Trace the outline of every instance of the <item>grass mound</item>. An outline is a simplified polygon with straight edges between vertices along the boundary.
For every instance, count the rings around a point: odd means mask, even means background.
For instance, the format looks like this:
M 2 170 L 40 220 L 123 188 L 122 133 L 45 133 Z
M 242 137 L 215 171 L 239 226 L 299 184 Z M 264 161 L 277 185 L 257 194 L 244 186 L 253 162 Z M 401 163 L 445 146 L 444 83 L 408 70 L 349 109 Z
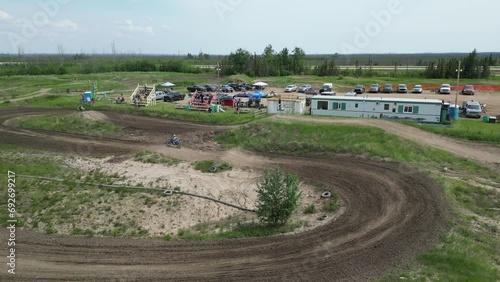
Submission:
M 91 135 L 102 135 L 119 132 L 122 130 L 120 127 L 110 123 L 87 119 L 79 113 L 75 113 L 64 116 L 52 116 L 34 117 L 22 120 L 18 122 L 19 126 L 24 128 L 39 129 L 72 133 Z

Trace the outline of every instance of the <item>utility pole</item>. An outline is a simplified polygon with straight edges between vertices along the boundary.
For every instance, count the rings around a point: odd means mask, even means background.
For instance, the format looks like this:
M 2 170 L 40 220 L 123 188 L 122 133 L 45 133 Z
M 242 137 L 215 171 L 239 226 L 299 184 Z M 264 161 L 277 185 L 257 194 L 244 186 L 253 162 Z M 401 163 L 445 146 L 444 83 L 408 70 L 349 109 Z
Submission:
M 460 74 L 462 70 L 461 67 L 461 60 L 459 60 L 458 65 L 458 69 L 456 70 L 457 74 L 457 85 L 455 99 L 455 120 L 457 120 L 459 115 L 458 112 L 458 98 L 459 86 Z

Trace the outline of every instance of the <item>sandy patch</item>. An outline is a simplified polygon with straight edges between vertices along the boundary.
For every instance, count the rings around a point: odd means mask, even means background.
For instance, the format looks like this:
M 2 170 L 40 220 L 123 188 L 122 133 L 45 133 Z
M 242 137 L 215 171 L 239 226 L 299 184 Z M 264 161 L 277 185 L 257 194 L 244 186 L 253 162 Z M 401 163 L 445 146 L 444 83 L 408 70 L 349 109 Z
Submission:
M 128 160 L 117 162 L 111 158 L 99 159 L 76 159 L 70 165 L 84 173 L 95 169 L 107 175 L 118 174 L 124 178 L 114 183 L 129 186 L 141 186 L 165 189 L 175 189 L 181 191 L 209 197 L 250 209 L 255 209 L 255 203 L 257 196 L 257 183 L 261 177 L 261 169 L 256 170 L 249 167 L 239 168 L 243 161 L 236 162 L 246 158 L 242 150 L 228 151 L 221 159 L 236 161 L 232 170 L 215 174 L 199 172 L 193 168 L 191 162 L 183 162 L 174 166 L 141 163 L 133 160 Z M 213 223 L 227 220 L 232 218 L 255 219 L 255 215 L 250 212 L 245 212 L 211 201 L 193 197 L 179 195 L 165 196 L 162 192 L 131 194 L 120 200 L 115 194 L 103 201 L 102 206 L 112 205 L 112 212 L 99 212 L 99 203 L 93 203 L 94 211 L 90 211 L 90 215 L 82 219 L 82 230 L 91 226 L 99 226 L 97 232 L 107 229 L 113 229 L 114 222 L 126 223 L 128 221 L 134 221 L 143 229 L 148 230 L 150 236 L 160 236 L 166 234 L 176 234 L 181 229 L 187 229 L 201 223 Z M 332 212 L 326 220 L 318 220 L 319 216 L 326 213 L 321 213 L 321 207 L 324 200 L 320 198 L 321 193 L 313 186 L 302 184 L 303 196 L 297 213 L 293 216 L 292 220 L 305 222 L 305 226 L 300 231 L 313 228 L 336 218 Z M 316 205 L 318 212 L 314 214 L 304 214 L 304 208 L 312 203 Z M 246 156 L 257 161 L 258 157 Z

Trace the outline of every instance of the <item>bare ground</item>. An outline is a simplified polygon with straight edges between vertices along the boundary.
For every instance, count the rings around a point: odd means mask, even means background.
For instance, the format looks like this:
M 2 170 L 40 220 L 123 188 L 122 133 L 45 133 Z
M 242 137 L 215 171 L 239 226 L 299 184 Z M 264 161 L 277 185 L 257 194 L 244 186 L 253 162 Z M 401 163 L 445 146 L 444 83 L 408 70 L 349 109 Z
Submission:
M 127 133 L 142 136 L 134 141 L 120 137 L 112 138 L 103 136 L 93 137 L 39 130 L 20 130 L 10 126 L 7 120 L 25 114 L 69 113 L 66 109 L 0 109 L 0 142 L 82 156 L 129 158 L 137 151 L 148 149 L 187 161 L 211 159 L 219 159 L 232 163 L 237 169 L 259 171 L 268 166 L 278 164 L 285 170 L 326 187 L 334 187 L 341 197 L 345 210 L 335 219 L 314 229 L 294 234 L 269 237 L 205 242 L 171 242 L 149 239 L 134 240 L 130 239 L 87 238 L 39 234 L 31 231 L 21 230 L 17 232 L 18 268 L 15 278 L 0 272 L 0 280 L 19 281 L 45 280 L 76 281 L 156 281 L 161 280 L 184 281 L 364 281 L 385 274 L 396 267 L 403 267 L 413 262 L 417 254 L 433 246 L 438 240 L 439 234 L 445 231 L 448 207 L 440 188 L 430 177 L 415 170 L 402 169 L 402 164 L 346 156 L 324 157 L 300 157 L 268 154 L 259 155 L 239 150 L 222 151 L 207 135 L 209 131 L 222 131 L 228 127 L 172 121 L 162 119 L 103 112 L 99 118 L 106 119 L 126 128 Z M 187 144 L 181 150 L 162 147 L 167 132 L 176 132 Z M 1 229 L 0 234 L 4 242 L 8 231 Z

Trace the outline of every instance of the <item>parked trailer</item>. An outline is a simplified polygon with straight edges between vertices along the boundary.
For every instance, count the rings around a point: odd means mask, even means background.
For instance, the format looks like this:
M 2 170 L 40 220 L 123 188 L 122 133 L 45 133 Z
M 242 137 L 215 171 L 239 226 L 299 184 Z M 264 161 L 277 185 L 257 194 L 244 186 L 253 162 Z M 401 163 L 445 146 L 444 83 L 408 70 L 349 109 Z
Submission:
M 311 115 L 335 116 L 367 118 L 389 118 L 410 119 L 426 122 L 438 123 L 442 120 L 443 101 L 436 99 L 417 99 L 395 98 L 369 97 L 322 96 L 313 96 L 311 103 Z

